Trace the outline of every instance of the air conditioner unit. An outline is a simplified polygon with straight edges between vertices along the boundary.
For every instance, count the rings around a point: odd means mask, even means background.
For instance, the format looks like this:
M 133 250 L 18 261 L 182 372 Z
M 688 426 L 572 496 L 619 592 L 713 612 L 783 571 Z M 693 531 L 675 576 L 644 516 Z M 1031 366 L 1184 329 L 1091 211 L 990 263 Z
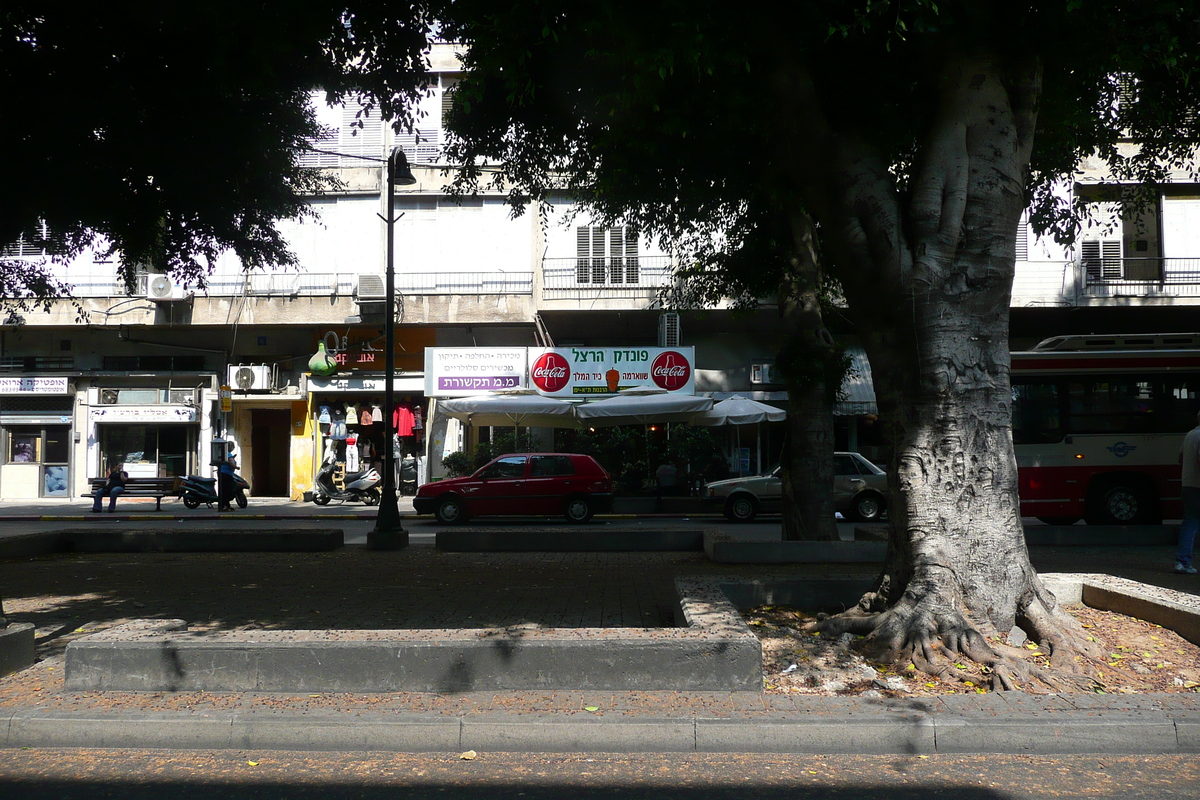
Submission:
M 773 384 L 778 382 L 777 376 L 774 375 L 774 365 L 770 362 L 756 362 L 750 364 L 750 384 Z
M 227 385 L 236 391 L 269 391 L 273 389 L 272 370 L 271 366 L 266 364 L 258 365 L 230 365 L 228 369 L 228 376 Z
M 148 275 L 146 287 L 146 298 L 152 301 L 161 302 L 181 301 L 187 299 L 188 295 L 183 286 L 176 283 L 169 275 Z
M 679 314 L 674 312 L 667 312 L 660 315 L 659 322 L 659 331 L 658 342 L 660 347 L 679 347 L 681 342 L 680 320 Z
M 383 276 L 375 274 L 361 274 L 358 278 L 358 283 L 356 295 L 358 301 L 381 301 L 386 300 L 386 289 Z

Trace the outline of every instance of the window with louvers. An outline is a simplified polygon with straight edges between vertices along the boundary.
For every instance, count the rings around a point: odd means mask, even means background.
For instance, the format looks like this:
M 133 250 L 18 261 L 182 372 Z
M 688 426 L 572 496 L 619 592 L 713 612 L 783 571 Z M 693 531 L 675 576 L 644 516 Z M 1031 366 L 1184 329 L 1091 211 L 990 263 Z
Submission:
M 595 226 L 579 226 L 577 230 L 577 253 L 576 278 L 578 283 L 605 284 L 637 284 L 640 278 L 638 255 L 637 235 L 633 230 L 623 227 L 606 228 Z
M 39 222 L 34 228 L 24 233 L 16 240 L 0 246 L 0 257 L 12 258 L 23 257 L 43 257 L 66 254 L 66 236 L 61 231 L 56 231 L 44 222 Z
M 1085 240 L 1080 244 L 1081 262 L 1088 280 L 1117 280 L 1123 277 L 1121 253 L 1121 242 L 1117 240 Z

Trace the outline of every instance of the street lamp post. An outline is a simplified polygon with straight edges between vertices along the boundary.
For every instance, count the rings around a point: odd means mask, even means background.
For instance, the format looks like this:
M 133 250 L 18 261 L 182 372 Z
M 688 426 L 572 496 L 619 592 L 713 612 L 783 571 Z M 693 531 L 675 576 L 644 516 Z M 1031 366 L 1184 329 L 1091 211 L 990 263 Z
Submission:
M 416 181 L 401 147 L 395 147 L 390 153 L 387 164 L 386 241 L 385 384 L 384 401 L 384 479 L 381 499 L 375 526 L 368 534 L 367 545 L 369 549 L 390 550 L 407 546 L 407 534 L 404 530 L 398 508 L 395 470 L 394 433 L 395 324 L 394 230 L 397 217 L 394 212 L 395 187 L 399 185 L 414 185 Z

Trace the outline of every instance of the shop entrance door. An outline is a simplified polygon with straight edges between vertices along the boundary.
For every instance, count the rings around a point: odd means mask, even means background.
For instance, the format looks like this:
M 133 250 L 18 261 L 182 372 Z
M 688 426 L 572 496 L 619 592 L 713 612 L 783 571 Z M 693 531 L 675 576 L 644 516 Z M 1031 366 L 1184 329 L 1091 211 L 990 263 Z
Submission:
M 251 414 L 251 492 L 256 497 L 285 497 L 289 495 L 290 439 L 291 413 L 290 409 L 252 409 Z

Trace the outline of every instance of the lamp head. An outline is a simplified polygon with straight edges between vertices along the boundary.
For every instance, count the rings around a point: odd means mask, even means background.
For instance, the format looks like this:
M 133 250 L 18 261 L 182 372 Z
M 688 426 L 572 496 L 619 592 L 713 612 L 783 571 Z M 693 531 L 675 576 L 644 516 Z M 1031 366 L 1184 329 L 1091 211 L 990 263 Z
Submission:
M 408 186 L 416 184 L 417 180 L 412 173 L 405 155 L 402 148 L 398 146 L 392 149 L 389 159 L 390 174 L 391 181 L 393 185 L 402 186 Z

